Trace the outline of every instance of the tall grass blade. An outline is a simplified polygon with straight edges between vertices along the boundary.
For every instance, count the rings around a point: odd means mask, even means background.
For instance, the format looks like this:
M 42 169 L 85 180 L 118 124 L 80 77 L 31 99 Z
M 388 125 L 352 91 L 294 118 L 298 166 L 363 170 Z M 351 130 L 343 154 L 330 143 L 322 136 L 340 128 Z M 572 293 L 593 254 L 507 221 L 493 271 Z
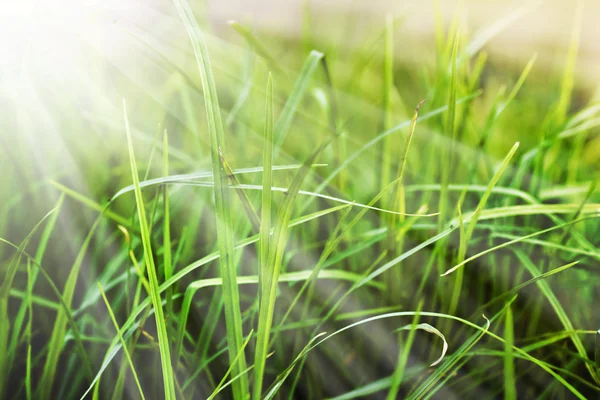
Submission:
M 332 139 L 328 139 L 305 161 L 303 167 L 296 175 L 279 209 L 275 223 L 275 230 L 269 246 L 269 254 L 266 267 L 261 274 L 264 278 L 264 284 L 261 285 L 259 319 L 255 355 L 255 382 L 253 390 L 253 399 L 258 400 L 262 397 L 262 384 L 265 364 L 267 356 L 276 299 L 277 285 L 282 265 L 282 261 L 289 233 L 288 227 L 295 201 L 301 186 L 309 171 L 308 166 L 314 163 L 317 158 L 329 144 Z
M 239 301 L 239 293 L 236 279 L 237 273 L 233 255 L 234 248 L 233 231 L 231 217 L 231 202 L 227 184 L 227 177 L 222 164 L 220 154 L 226 154 L 224 135 L 216 87 L 211 66 L 207 47 L 202 34 L 191 10 L 185 0 L 174 0 L 179 15 L 183 22 L 192 44 L 200 72 L 205 102 L 206 115 L 210 137 L 210 148 L 213 174 L 215 179 L 214 198 L 216 207 L 215 211 L 217 223 L 217 238 L 220 257 L 220 269 L 223 282 L 223 295 L 229 357 L 231 363 L 236 360 L 232 375 L 237 375 L 246 369 L 246 359 L 243 353 L 237 358 L 239 349 L 243 349 L 242 321 Z M 233 389 L 234 399 L 243 400 L 249 392 L 248 377 L 244 375 L 233 383 Z
M 160 293 L 156 266 L 154 262 L 151 240 L 151 236 L 145 210 L 145 206 L 139 182 L 138 172 L 129 125 L 125 101 L 123 101 L 125 126 L 127 138 L 131 172 L 135 188 L 135 198 L 137 207 L 142 243 L 144 251 L 144 256 L 150 289 L 151 302 L 154 309 L 156 326 L 158 334 L 158 342 L 163 379 L 165 399 L 172 400 L 176 399 L 175 394 L 174 374 L 171 362 L 170 350 L 170 346 Z

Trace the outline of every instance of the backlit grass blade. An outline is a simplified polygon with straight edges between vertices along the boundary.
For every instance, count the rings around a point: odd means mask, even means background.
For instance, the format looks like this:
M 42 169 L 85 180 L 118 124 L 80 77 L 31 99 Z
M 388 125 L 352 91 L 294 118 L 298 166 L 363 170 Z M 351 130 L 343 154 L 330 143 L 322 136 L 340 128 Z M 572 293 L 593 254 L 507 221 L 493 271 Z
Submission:
M 580 44 L 580 40 L 582 27 L 582 20 L 584 8 L 584 0 L 577 0 L 574 7 L 575 11 L 574 18 L 566 64 L 561 85 L 561 89 L 559 101 L 555 111 L 554 110 L 555 121 L 558 125 L 562 125 L 566 120 L 568 111 L 573 93 L 573 89 L 575 82 L 575 71 Z
M 311 78 L 315 71 L 322 61 L 324 54 L 313 50 L 306 59 L 299 75 L 281 113 L 274 126 L 273 138 L 275 144 L 274 151 L 278 151 L 285 139 L 301 101 L 307 91 Z
M 229 24 L 247 43 L 254 51 L 257 54 L 264 59 L 270 69 L 274 71 L 281 72 L 283 71 L 282 68 L 276 60 L 271 54 L 262 42 L 246 27 L 235 20 L 230 20 Z
M 243 348 L 242 321 L 239 301 L 239 294 L 236 278 L 237 274 L 233 253 L 234 249 L 233 230 L 231 218 L 231 201 L 229 191 L 227 187 L 227 176 L 221 163 L 220 152 L 226 156 L 225 140 L 216 87 L 211 66 L 207 47 L 199 27 L 191 10 L 185 0 L 174 0 L 179 15 L 185 27 L 192 44 L 200 72 L 205 102 L 206 116 L 210 138 L 210 149 L 213 174 L 215 182 L 214 194 L 217 229 L 217 239 L 220 256 L 219 264 L 223 283 L 223 294 L 229 356 L 230 362 L 236 361 L 232 374 L 237 375 L 246 369 L 246 360 L 243 353 L 237 358 L 238 350 Z M 248 378 L 244 375 L 233 383 L 233 390 L 234 398 L 238 400 L 244 399 L 249 391 Z
M 150 293 L 152 304 L 154 309 L 161 363 L 165 398 L 168 400 L 175 400 L 175 395 L 174 374 L 171 362 L 170 350 L 170 346 L 160 293 L 156 267 L 154 261 L 154 257 L 151 242 L 151 235 L 146 215 L 145 206 L 139 182 L 138 172 L 129 125 L 125 101 L 123 101 L 125 126 L 127 138 L 131 172 L 135 188 L 135 195 L 142 243 L 144 251 L 144 256 L 150 289 Z
M 199 171 L 197 172 L 184 174 L 180 174 L 156 178 L 140 181 L 140 187 L 143 188 L 159 185 L 171 184 L 176 185 L 180 183 L 184 184 L 188 182 L 201 182 L 209 179 L 213 179 L 213 171 Z M 256 173 L 260 173 L 263 171 L 262 167 L 256 167 L 232 169 L 232 174 L 237 175 L 242 175 Z M 293 164 L 291 165 L 274 165 L 272 168 L 273 171 L 284 171 L 302 168 L 302 164 Z M 134 185 L 129 185 L 120 190 L 112 196 L 111 201 L 113 201 L 124 194 L 134 191 Z M 91 208 L 100 210 L 103 208 L 87 199 L 81 198 L 80 201 L 90 206 Z M 323 167 L 327 164 L 316 164 L 312 167 Z M 75 198 L 75 193 L 71 195 Z M 61 189 L 65 187 L 60 186 Z

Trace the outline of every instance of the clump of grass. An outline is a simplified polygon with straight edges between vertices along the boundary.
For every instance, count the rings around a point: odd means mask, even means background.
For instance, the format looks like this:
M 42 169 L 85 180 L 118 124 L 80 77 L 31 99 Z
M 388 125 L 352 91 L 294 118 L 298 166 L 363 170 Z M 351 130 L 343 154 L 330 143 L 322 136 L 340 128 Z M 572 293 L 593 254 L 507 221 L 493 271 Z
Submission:
M 438 18 L 434 42 L 414 49 L 429 54 L 413 66 L 399 56 L 399 46 L 408 46 L 401 16 L 391 15 L 363 36 L 351 19 L 305 14 L 302 37 L 295 41 L 232 20 L 223 30 L 211 30 L 199 7 L 175 0 L 177 34 L 185 31 L 191 41 L 165 47 L 154 32 L 128 32 L 147 57 L 135 71 L 151 70 L 158 75 L 145 81 L 113 59 L 114 88 L 129 100 L 130 110 L 92 116 L 72 111 L 70 94 L 45 102 L 60 122 L 64 141 L 77 160 L 76 172 L 49 169 L 42 180 L 34 180 L 36 166 L 24 158 L 22 143 L 12 142 L 2 150 L 13 157 L 12 176 L 2 190 L 0 323 L 0 399 L 163 397 L 167 399 L 224 398 L 246 399 L 375 397 L 421 399 L 442 397 L 529 398 L 595 398 L 600 393 L 598 319 L 594 312 L 599 281 L 597 165 L 587 163 L 600 119 L 600 107 L 575 76 L 583 6 L 578 2 L 564 69 L 551 72 L 534 56 L 513 67 L 484 52 L 488 42 L 531 9 L 527 4 L 470 36 L 458 13 L 448 27 Z M 92 105 L 113 104 L 112 97 L 86 81 Z M 101 145 L 94 146 L 95 137 L 75 134 L 89 128 L 102 134 Z M 19 124 L 33 117 L 27 105 L 19 105 Z M 310 31 L 325 25 L 341 34 L 320 36 Z M 355 28 L 360 44 L 345 47 Z

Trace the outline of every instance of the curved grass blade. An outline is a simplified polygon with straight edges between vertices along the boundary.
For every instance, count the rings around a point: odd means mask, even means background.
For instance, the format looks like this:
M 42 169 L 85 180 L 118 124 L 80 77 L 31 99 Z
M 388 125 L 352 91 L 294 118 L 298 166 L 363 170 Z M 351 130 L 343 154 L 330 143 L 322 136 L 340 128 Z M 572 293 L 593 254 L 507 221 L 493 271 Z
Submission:
M 407 361 L 414 339 L 416 331 L 419 325 L 418 322 L 420 315 L 419 315 L 423 302 L 422 298 L 417 306 L 417 310 L 413 318 L 413 324 L 400 328 L 399 331 L 404 330 L 409 330 L 409 334 L 403 349 L 399 351 L 397 365 L 392 377 L 391 385 L 387 397 L 388 400 L 393 400 L 397 398 L 398 392 L 403 379 Z M 447 346 L 445 339 L 444 342 L 444 353 L 446 352 Z M 398 339 L 399 345 L 401 345 L 400 339 Z M 438 361 L 442 359 L 444 354 L 443 354 Z
M 113 311 L 102 287 L 99 281 L 98 286 L 102 297 L 105 303 L 110 316 L 122 346 L 123 347 L 125 356 L 130 366 L 132 374 L 140 395 L 141 399 L 144 400 L 145 398 L 141 385 L 139 381 L 137 373 L 126 344 L 123 338 L 117 321 Z
M 174 184 L 192 182 L 195 180 L 214 178 L 212 171 L 199 171 L 193 173 L 183 174 L 179 174 L 140 181 L 140 187 L 144 188 L 157 185 Z M 251 167 L 247 168 L 232 169 L 232 174 L 237 175 L 263 172 L 263 167 Z M 293 165 L 276 165 L 272 166 L 272 171 L 282 171 L 302 168 L 302 164 L 295 164 Z M 135 189 L 133 185 L 129 185 L 120 190 L 112 196 L 111 201 L 112 201 L 126 193 L 131 192 Z M 91 208 L 102 210 L 100 206 L 89 204 Z M 328 164 L 315 164 L 311 167 L 322 167 Z M 56 183 L 61 188 L 65 187 Z

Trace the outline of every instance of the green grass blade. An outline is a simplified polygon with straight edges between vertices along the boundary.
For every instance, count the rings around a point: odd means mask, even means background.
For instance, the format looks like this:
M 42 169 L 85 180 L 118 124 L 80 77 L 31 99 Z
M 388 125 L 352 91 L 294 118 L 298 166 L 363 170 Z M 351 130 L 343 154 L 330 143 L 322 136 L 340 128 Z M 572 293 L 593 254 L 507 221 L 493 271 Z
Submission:
M 541 292 L 546 298 L 566 331 L 573 331 L 575 330 L 571 321 L 562 305 L 550 287 L 549 283 L 544 280 L 537 280 L 536 283 Z M 598 375 L 598 373 L 593 364 L 588 358 L 586 349 L 581 339 L 577 334 L 571 335 L 571 340 L 577 351 L 581 359 L 585 361 L 585 365 L 590 375 L 597 383 L 600 382 Z M 526 269 L 535 277 L 542 274 L 532 261 L 520 250 L 516 248 L 515 253 Z
M 165 399 L 170 400 L 175 399 L 175 395 L 174 374 L 171 362 L 170 347 L 160 294 L 156 267 L 154 261 L 151 240 L 151 236 L 145 210 L 145 206 L 141 190 L 139 186 L 139 179 L 127 113 L 125 102 L 123 102 L 125 123 L 132 177 L 135 187 L 135 196 L 137 208 L 146 269 L 148 276 L 152 305 L 154 309 L 156 326 L 158 334 L 158 341 L 163 379 Z
M 163 271 L 165 281 L 171 278 L 173 271 L 172 256 L 171 241 L 170 218 L 169 193 L 168 187 L 166 184 L 163 188 Z M 163 139 L 163 174 L 165 177 L 169 175 L 169 170 L 168 135 L 165 129 Z M 166 292 L 167 306 L 167 317 L 172 316 L 173 312 L 172 298 L 173 296 L 173 290 L 171 289 Z
M 442 148 L 441 166 L 441 188 L 438 208 L 440 213 L 438 225 L 438 230 L 442 231 L 447 218 L 448 200 L 448 187 L 453 164 L 455 143 L 457 130 L 455 125 L 456 115 L 457 83 L 457 59 L 459 43 L 459 32 L 457 29 L 454 39 L 450 63 L 451 67 L 449 89 L 448 109 L 446 117 L 445 131 L 451 140 L 449 148 Z
M 393 375 L 390 389 L 387 395 L 387 400 L 393 400 L 397 398 L 399 389 L 403 379 L 407 361 L 408 361 L 408 356 L 414 340 L 415 333 L 418 328 L 419 313 L 423 304 L 423 300 L 421 300 L 418 305 L 412 324 L 408 326 L 409 331 L 409 335 L 405 343 L 403 348 L 399 350 L 397 365 Z M 405 328 L 401 328 L 403 331 Z M 400 340 L 398 342 L 402 344 Z
M 255 382 L 253 390 L 253 399 L 258 400 L 262 397 L 262 387 L 264 368 L 267 356 L 276 299 L 277 285 L 282 264 L 282 260 L 289 233 L 288 227 L 295 201 L 301 186 L 309 171 L 308 166 L 314 163 L 317 158 L 329 144 L 331 139 L 324 142 L 305 162 L 303 167 L 296 175 L 280 207 L 275 224 L 275 231 L 270 246 L 267 267 L 261 274 L 264 278 L 264 285 L 261 284 L 259 320 L 257 335 L 257 341 L 255 353 Z
M 246 42 L 254 51 L 257 54 L 264 59 L 268 66 L 271 70 L 279 72 L 283 72 L 282 68 L 276 60 L 271 54 L 263 43 L 249 29 L 235 20 L 230 20 L 229 24 Z
M 208 400 L 213 400 L 217 395 L 223 388 L 227 378 L 230 374 L 237 360 L 234 360 L 231 364 L 229 368 L 213 392 L 208 398 Z M 242 348 L 238 350 L 237 358 L 242 354 L 244 354 L 244 350 L 251 338 L 252 338 L 253 330 L 251 330 L 244 342 Z M 249 369 L 245 370 L 247 371 L 242 371 L 242 373 L 246 373 Z
M 311 51 L 305 62 L 299 75 L 280 115 L 274 127 L 273 138 L 275 145 L 275 151 L 277 152 L 283 143 L 285 139 L 301 101 L 307 90 L 312 76 L 322 61 L 324 54 L 317 51 Z
M 506 309 L 504 336 L 505 341 L 504 346 L 504 398 L 507 400 L 516 400 L 517 397 L 516 390 L 514 359 L 512 349 L 514 342 L 514 335 L 513 316 L 511 307 L 509 305 Z
M 222 164 L 231 184 L 235 189 L 241 202 L 252 225 L 255 232 L 259 232 L 260 228 L 260 219 L 253 206 L 242 185 L 234 173 L 232 169 L 225 159 L 221 152 L 220 154 Z
M 184 24 L 192 44 L 200 72 L 205 102 L 206 115 L 210 137 L 210 148 L 213 174 L 215 178 L 214 198 L 216 207 L 217 237 L 220 259 L 219 263 L 224 285 L 223 290 L 228 349 L 230 362 L 236 361 L 235 367 L 232 372 L 236 376 L 246 369 L 246 360 L 244 354 L 237 358 L 238 350 L 242 348 L 243 340 L 241 314 L 239 300 L 239 294 L 236 278 L 237 274 L 233 251 L 234 247 L 230 197 L 227 185 L 227 176 L 222 166 L 219 152 L 226 155 L 224 135 L 216 87 L 206 44 L 193 14 L 185 0 L 174 0 L 179 15 Z M 233 383 L 233 389 L 234 399 L 243 400 L 249 392 L 248 377 L 244 375 Z
M 145 398 L 135 367 L 128 350 L 125 342 L 123 338 L 117 321 L 113 311 L 102 287 L 99 281 L 98 286 L 102 297 L 105 303 L 110 316 L 122 346 L 124 350 L 124 353 L 131 370 L 134 380 L 139 391 L 140 396 L 142 400 L 146 399 Z
M 263 175 L 262 188 L 261 211 L 259 252 L 260 260 L 260 270 L 258 274 L 260 278 L 259 287 L 259 301 L 261 300 L 262 288 L 266 277 L 263 275 L 267 273 L 270 242 L 272 207 L 272 193 L 271 189 L 272 183 L 273 141 L 274 112 L 273 111 L 273 94 L 272 77 L 269 73 L 267 88 L 263 154 Z M 258 370 L 262 367 L 259 366 Z

